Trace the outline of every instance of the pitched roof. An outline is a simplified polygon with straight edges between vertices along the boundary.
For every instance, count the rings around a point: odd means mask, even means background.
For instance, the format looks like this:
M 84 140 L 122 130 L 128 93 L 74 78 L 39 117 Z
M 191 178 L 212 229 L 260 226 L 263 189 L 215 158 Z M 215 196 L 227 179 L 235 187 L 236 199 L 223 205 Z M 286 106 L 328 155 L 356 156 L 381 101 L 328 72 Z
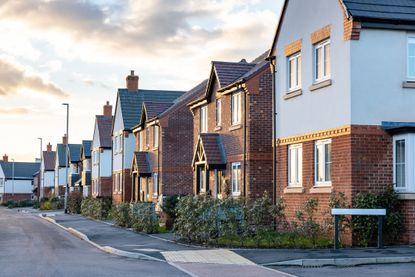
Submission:
M 69 151 L 68 155 L 71 162 L 79 162 L 80 160 L 81 144 L 69 144 Z M 59 167 L 65 167 L 66 163 L 65 159 L 66 153 L 66 145 L 64 144 L 57 144 L 56 151 L 58 157 Z
M 5 175 L 6 179 L 12 179 L 14 175 L 14 179 L 24 179 L 26 180 L 33 179 L 33 175 L 40 169 L 40 163 L 22 162 L 8 162 L 0 161 L 0 165 Z
M 248 63 L 244 60 L 239 61 L 241 62 L 230 62 L 214 61 L 212 62 L 214 70 L 216 74 L 220 87 L 222 87 L 226 86 L 234 81 L 243 75 L 255 66 L 255 64 L 249 63 Z
M 134 166 L 132 166 L 134 170 L 136 169 L 139 174 L 151 174 L 151 169 L 149 159 L 148 152 L 135 152 L 134 154 L 133 165 Z
M 139 121 L 141 114 L 142 103 L 145 101 L 154 102 L 168 103 L 173 101 L 184 93 L 184 91 L 153 90 L 146 90 L 140 89 L 134 92 L 129 91 L 126 89 L 119 89 L 118 94 L 120 103 L 116 103 L 121 106 L 121 111 L 124 123 L 124 128 L 128 130 L 133 128 Z
M 356 19 L 380 21 L 407 21 L 406 23 L 412 22 L 413 25 L 415 22 L 415 1 L 411 0 L 347 0 L 343 0 L 343 4 L 344 4 L 348 12 L 352 16 Z
M 84 157 L 87 159 L 91 157 L 91 149 L 92 141 L 90 140 L 83 140 L 82 143 L 81 150 L 82 154 L 81 158 L 85 158 Z
M 205 160 L 208 167 L 215 166 L 226 165 L 226 157 L 220 134 L 214 133 L 204 133 L 200 134 L 197 145 L 192 162 L 194 167 L 196 159 L 199 150 L 203 150 Z
M 174 104 L 172 103 L 165 103 L 147 102 L 147 101 L 143 103 L 146 113 L 146 116 L 147 120 L 150 120 L 157 117 L 171 106 Z
M 49 151 L 51 152 L 45 151 L 43 151 L 43 158 L 44 166 L 46 171 L 53 171 L 55 166 L 56 152 L 54 151 Z
M 111 148 L 112 144 L 112 140 L 111 136 L 113 116 L 109 116 L 97 115 L 96 118 L 96 122 L 98 129 L 99 135 L 100 147 L 107 148 Z
M 183 105 L 187 105 L 188 103 L 193 101 L 201 97 L 205 94 L 206 89 L 208 80 L 206 79 L 180 97 L 176 99 L 175 103 L 161 114 L 160 113 L 160 118 L 175 110 Z

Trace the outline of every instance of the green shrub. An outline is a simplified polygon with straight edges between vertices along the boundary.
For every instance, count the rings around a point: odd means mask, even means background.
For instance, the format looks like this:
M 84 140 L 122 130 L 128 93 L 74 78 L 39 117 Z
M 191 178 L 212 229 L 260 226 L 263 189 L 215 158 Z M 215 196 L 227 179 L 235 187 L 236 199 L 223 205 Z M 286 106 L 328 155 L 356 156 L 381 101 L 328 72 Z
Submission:
M 41 202 L 40 207 L 41 210 L 52 210 L 52 205 L 51 201 L 47 200 L 48 201 Z
M 68 211 L 71 213 L 76 214 L 80 214 L 81 212 L 81 205 L 83 198 L 83 197 L 82 193 L 78 192 L 71 192 L 68 198 Z
M 155 203 L 137 203 L 132 205 L 130 208 L 130 216 L 131 224 L 128 224 L 137 231 L 141 232 L 150 233 L 157 233 L 159 230 L 159 222 L 157 214 L 155 210 Z
M 384 222 L 383 234 L 386 242 L 397 241 L 402 230 L 402 217 L 400 213 L 398 196 L 392 186 L 387 186 L 384 191 L 377 193 L 358 193 L 353 202 L 353 208 L 367 208 L 371 209 L 376 208 L 382 208 L 386 209 L 386 215 Z M 377 217 L 371 216 L 352 216 L 351 226 L 354 237 L 358 245 L 368 246 L 372 242 L 376 241 L 378 225 L 377 227 Z
M 10 200 L 3 204 L 3 205 L 9 208 L 10 209 L 20 207 L 30 207 L 34 205 L 35 201 L 31 200 L 22 200 L 18 201 L 12 200 Z
M 177 213 L 176 208 L 178 203 L 181 196 L 177 195 L 173 195 L 171 196 L 169 195 L 168 197 L 167 195 L 163 201 L 163 205 L 161 207 L 163 212 L 167 214 L 171 219 L 175 219 L 177 217 Z
M 84 199 L 83 200 L 81 204 L 81 214 L 84 216 L 89 217 L 94 219 L 103 220 L 108 218 L 109 217 L 112 206 L 111 198 L 93 198 L 89 197 Z
M 55 197 L 50 200 L 51 201 L 52 209 L 55 210 L 63 209 L 64 207 L 64 198 Z
M 113 218 L 115 222 L 116 225 L 124 227 L 130 228 L 132 224 L 131 215 L 131 204 L 127 203 L 122 203 L 114 207 L 113 214 Z

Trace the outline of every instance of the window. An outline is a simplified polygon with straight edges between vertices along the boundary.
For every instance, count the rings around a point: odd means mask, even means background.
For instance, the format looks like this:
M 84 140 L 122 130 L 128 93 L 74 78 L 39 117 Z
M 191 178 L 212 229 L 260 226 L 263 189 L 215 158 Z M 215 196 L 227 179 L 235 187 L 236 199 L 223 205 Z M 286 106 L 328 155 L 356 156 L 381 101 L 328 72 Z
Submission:
M 288 151 L 288 167 L 289 173 L 288 171 L 289 181 L 289 186 L 301 186 L 302 184 L 302 144 L 298 144 L 296 145 L 290 145 Z
M 241 176 L 241 163 L 239 162 L 235 163 L 232 163 L 232 194 L 235 195 L 240 195 Z
M 150 143 L 149 138 L 149 130 L 147 127 L 145 130 L 145 137 L 146 149 L 149 149 L 149 141 Z
M 144 131 L 140 131 L 139 136 L 139 147 L 140 151 L 144 151 Z
M 316 141 L 315 146 L 315 180 L 317 185 L 331 185 L 331 171 L 332 166 L 331 153 L 331 139 L 326 140 Z
M 233 125 L 241 124 L 241 123 L 241 92 L 232 94 L 231 103 L 232 124 Z
M 206 191 L 206 180 L 207 182 L 206 170 L 204 166 L 198 166 L 198 175 L 199 189 L 199 193 L 205 193 Z
M 113 139 L 113 149 L 114 153 L 117 153 L 118 145 L 118 136 L 114 136 Z
M 123 143 L 122 134 L 120 134 L 119 137 L 119 152 L 122 152 L 123 148 Z
M 394 183 L 396 191 L 405 192 L 415 192 L 415 134 L 403 134 L 401 135 L 397 135 L 393 137 L 393 165 Z
M 216 99 L 216 126 L 221 126 L 221 101 L 220 99 Z
M 222 171 L 216 170 L 215 171 L 215 192 L 217 197 L 221 197 L 220 196 L 222 192 L 222 175 L 223 177 Z
M 153 147 L 156 148 L 159 146 L 159 127 L 155 125 L 153 128 Z
M 119 175 L 119 192 L 121 193 L 123 190 L 123 183 L 122 174 L 121 173 L 117 174 Z
M 208 128 L 207 121 L 207 106 L 204 106 L 200 108 L 200 133 L 206 133 Z
M 314 54 L 314 60 L 315 66 L 314 70 L 315 74 L 315 81 L 317 82 L 331 78 L 330 77 L 331 71 L 330 50 L 330 40 L 326 40 L 322 42 L 315 45 Z
M 407 74 L 409 79 L 415 79 L 415 37 L 408 37 L 407 56 Z
M 158 195 L 158 181 L 159 183 L 158 177 L 158 173 L 154 173 L 153 176 L 153 197 L 157 197 Z
M 301 53 L 298 53 L 288 57 L 288 85 L 289 91 L 291 91 L 296 90 L 301 88 Z
M 118 191 L 118 174 L 114 174 L 114 184 L 113 191 L 116 192 Z

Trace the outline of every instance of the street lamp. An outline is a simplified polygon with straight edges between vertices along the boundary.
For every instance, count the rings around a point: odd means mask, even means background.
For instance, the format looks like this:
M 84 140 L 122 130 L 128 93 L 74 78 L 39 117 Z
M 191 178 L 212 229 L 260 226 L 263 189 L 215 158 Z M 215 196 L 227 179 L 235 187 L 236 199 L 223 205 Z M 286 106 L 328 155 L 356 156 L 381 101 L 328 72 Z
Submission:
M 14 171 L 15 164 L 15 161 L 16 160 L 12 159 L 12 197 L 14 197 L 14 173 L 15 169 Z
M 64 209 L 65 213 L 68 213 L 67 205 L 68 199 L 68 188 L 69 180 L 68 182 L 69 177 L 68 170 L 68 161 L 69 143 L 69 135 L 68 131 L 69 123 L 69 104 L 67 103 L 63 103 L 62 105 L 66 106 L 67 113 L 66 120 L 66 166 L 65 164 L 66 170 L 66 182 L 64 200 Z
M 43 181 L 42 166 L 43 156 L 42 142 L 43 142 L 42 138 L 38 138 L 39 141 L 40 139 L 40 168 L 39 172 L 40 180 L 40 184 L 38 185 L 40 190 L 39 195 L 39 202 L 43 197 Z

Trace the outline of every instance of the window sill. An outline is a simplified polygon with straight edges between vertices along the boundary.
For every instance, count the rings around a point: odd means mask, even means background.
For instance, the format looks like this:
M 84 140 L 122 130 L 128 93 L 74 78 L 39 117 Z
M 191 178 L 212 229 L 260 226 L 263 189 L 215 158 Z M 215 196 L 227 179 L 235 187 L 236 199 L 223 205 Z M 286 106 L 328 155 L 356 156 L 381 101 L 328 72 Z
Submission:
M 237 130 L 242 128 L 242 124 L 238 124 L 236 125 L 232 125 L 229 129 L 229 131 L 232 131 Z
M 237 193 L 232 193 L 232 196 L 235 197 L 240 197 L 241 195 L 241 193 L 239 192 Z
M 220 126 L 216 126 L 214 130 L 217 131 L 218 131 L 222 130 L 222 127 Z
M 285 100 L 286 100 L 302 95 L 302 89 L 298 89 L 296 90 L 290 91 L 285 94 L 283 98 Z
M 310 91 L 314 91 L 328 86 L 332 85 L 332 80 L 330 79 L 326 80 L 320 81 L 319 82 L 312 84 L 309 88 Z
M 299 186 L 296 187 L 294 186 L 289 187 L 291 186 L 284 188 L 284 193 L 287 194 L 294 194 L 298 193 L 296 194 L 304 193 L 304 191 L 305 191 L 303 187 Z
M 332 193 L 332 190 L 333 192 L 332 186 L 314 186 L 314 187 L 310 189 L 310 193 Z
M 399 199 L 402 200 L 415 200 L 415 192 L 397 192 L 398 196 Z
M 415 81 L 403 81 L 402 86 L 402 88 L 410 88 L 414 89 L 415 87 Z

